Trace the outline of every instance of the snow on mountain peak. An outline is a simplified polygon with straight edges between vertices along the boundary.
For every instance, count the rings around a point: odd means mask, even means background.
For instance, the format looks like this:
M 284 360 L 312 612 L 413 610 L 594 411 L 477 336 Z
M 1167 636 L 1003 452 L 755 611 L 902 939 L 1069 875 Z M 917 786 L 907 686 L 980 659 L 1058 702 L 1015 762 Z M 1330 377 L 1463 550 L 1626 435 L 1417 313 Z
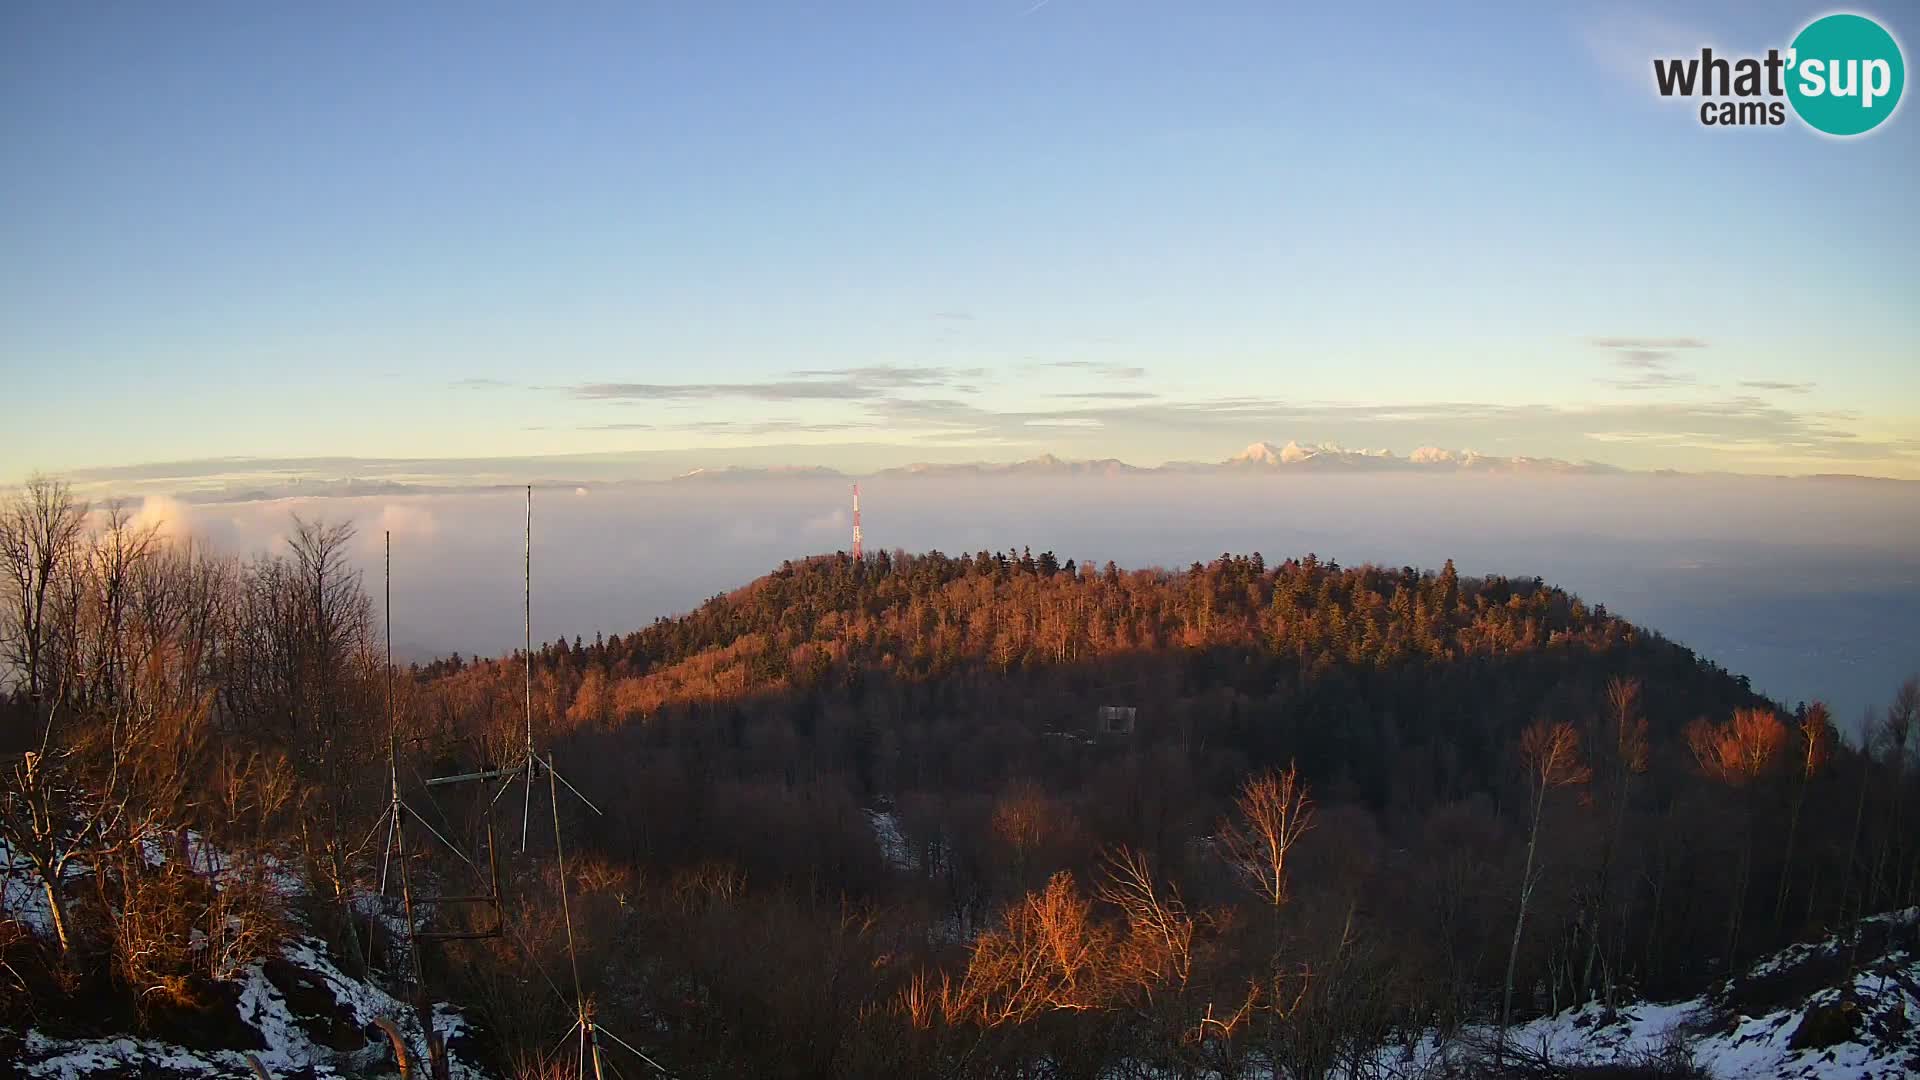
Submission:
M 1276 466 L 1298 464 L 1317 459 L 1332 461 L 1349 461 L 1358 459 L 1385 460 L 1396 458 L 1392 451 L 1383 449 L 1349 450 L 1333 442 L 1303 444 L 1291 439 L 1282 447 L 1266 441 L 1255 442 L 1228 460 L 1229 465 Z
M 1272 465 L 1279 462 L 1282 451 L 1266 441 L 1256 441 L 1231 458 L 1230 462 Z M 1295 444 L 1289 443 L 1291 449 Z

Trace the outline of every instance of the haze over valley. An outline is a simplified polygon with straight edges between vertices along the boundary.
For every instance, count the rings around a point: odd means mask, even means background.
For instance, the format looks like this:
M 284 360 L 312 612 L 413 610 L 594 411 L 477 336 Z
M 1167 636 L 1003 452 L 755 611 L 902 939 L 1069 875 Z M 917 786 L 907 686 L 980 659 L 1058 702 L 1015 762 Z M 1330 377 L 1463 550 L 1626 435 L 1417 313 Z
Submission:
M 1433 568 L 1450 557 L 1464 572 L 1543 577 L 1702 653 L 1781 701 L 1826 700 L 1849 728 L 1920 660 L 1920 483 L 1858 479 L 1661 475 L 1483 457 L 1481 467 L 1352 464 L 1130 468 L 1062 461 L 904 468 L 860 477 L 868 548 L 963 553 L 1016 546 L 1102 564 L 1180 567 L 1230 551 Z M 523 482 L 536 483 L 536 640 L 623 633 L 684 610 L 792 559 L 849 546 L 849 475 L 822 468 L 691 468 L 668 480 L 617 480 L 612 469 L 533 460 L 493 465 L 484 476 L 462 462 L 443 463 L 436 478 L 405 462 L 406 482 L 437 492 L 292 497 L 302 486 L 342 492 L 389 483 L 376 463 L 295 463 L 305 470 L 361 467 L 370 476 L 252 472 L 209 489 L 180 474 L 147 482 L 182 494 L 144 496 L 140 516 L 234 552 L 275 548 L 294 514 L 357 523 L 356 557 L 365 572 L 376 573 L 381 532 L 396 537 L 396 649 L 405 660 L 500 655 L 518 647 Z M 239 502 L 218 501 L 240 491 L 262 496 Z

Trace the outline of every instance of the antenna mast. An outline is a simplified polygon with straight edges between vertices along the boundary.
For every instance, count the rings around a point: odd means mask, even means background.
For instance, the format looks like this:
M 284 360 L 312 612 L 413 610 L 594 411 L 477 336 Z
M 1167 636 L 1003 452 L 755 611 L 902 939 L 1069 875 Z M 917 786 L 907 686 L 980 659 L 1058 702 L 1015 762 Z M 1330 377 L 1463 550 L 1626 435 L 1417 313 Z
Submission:
M 527 848 L 531 793 L 535 776 L 535 755 L 533 741 L 532 711 L 531 592 L 531 546 L 532 484 L 526 486 L 525 549 L 523 572 L 523 600 L 525 639 L 523 656 L 526 739 L 524 748 L 526 775 L 526 787 L 523 794 L 523 830 L 521 850 L 525 852 Z
M 863 543 L 858 482 L 852 485 L 852 558 L 857 562 L 863 558 Z
M 523 572 L 523 604 L 525 639 L 524 666 L 526 740 L 525 749 L 530 762 L 533 756 L 532 708 L 531 645 L 531 543 L 532 485 L 528 484 L 526 490 L 525 538 Z
M 553 817 L 555 857 L 569 964 L 572 973 L 574 1021 L 565 1039 L 542 1059 L 543 1063 L 577 1036 L 579 1053 L 575 1075 L 585 1078 L 590 1059 L 595 1079 L 604 1076 L 601 1034 L 628 1051 L 662 1075 L 671 1076 L 660 1064 L 598 1023 L 582 986 L 572 924 L 562 836 L 558 790 L 562 784 L 595 815 L 603 813 L 555 768 L 551 752 L 543 759 L 535 750 L 532 720 L 531 553 L 532 485 L 526 487 L 526 541 L 523 568 L 525 742 L 522 761 L 423 781 L 426 789 L 467 782 L 500 782 L 499 788 L 482 805 L 486 823 L 491 890 L 484 896 L 436 897 L 440 904 L 468 901 L 485 902 L 495 907 L 495 927 L 477 932 L 414 933 L 409 915 L 409 939 L 456 939 L 498 936 L 507 929 L 493 847 L 491 807 L 516 784 L 524 780 L 521 852 L 526 853 L 531 814 L 531 791 L 540 772 L 545 772 Z M 388 821 L 398 822 L 403 812 L 410 814 L 473 868 L 473 863 L 398 797 L 397 770 L 393 779 L 393 799 Z M 402 871 L 403 894 L 410 894 L 403 860 Z

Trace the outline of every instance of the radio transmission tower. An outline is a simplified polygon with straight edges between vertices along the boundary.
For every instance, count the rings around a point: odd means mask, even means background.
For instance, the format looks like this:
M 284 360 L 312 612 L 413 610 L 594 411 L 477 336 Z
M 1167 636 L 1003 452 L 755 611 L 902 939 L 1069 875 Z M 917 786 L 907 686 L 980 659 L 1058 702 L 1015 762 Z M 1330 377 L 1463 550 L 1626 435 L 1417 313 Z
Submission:
M 852 509 L 852 558 L 856 561 L 862 560 L 863 554 L 863 544 L 858 483 L 854 482 L 852 489 L 853 504 Z

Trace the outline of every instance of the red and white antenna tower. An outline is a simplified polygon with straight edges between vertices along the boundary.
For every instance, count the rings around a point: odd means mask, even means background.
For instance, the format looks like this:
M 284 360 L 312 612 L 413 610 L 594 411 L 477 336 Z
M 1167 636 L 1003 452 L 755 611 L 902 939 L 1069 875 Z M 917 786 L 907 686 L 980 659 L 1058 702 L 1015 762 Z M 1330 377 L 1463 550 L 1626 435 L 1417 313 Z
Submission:
M 857 561 L 863 558 L 863 547 L 858 485 L 856 481 L 852 488 L 853 503 L 852 512 L 852 558 Z

